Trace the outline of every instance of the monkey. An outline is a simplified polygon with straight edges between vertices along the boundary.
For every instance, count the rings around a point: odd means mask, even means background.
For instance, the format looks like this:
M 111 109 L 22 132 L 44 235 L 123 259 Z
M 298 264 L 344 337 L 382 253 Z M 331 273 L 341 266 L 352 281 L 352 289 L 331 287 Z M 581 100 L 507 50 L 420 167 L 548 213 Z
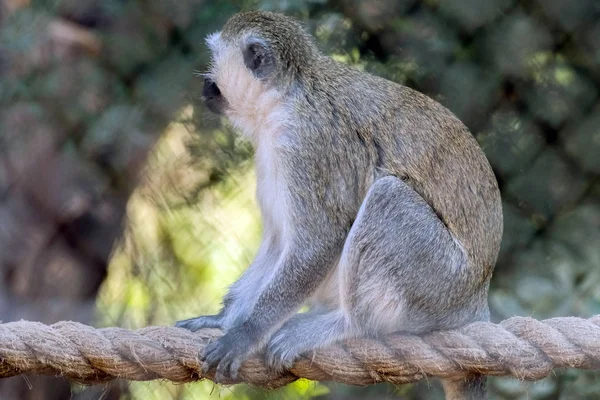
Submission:
M 435 330 L 453 329 L 471 322 L 489 320 L 488 288 L 499 251 L 503 227 L 500 191 L 491 166 L 471 132 L 452 112 L 423 93 L 335 61 L 320 51 L 316 41 L 301 22 L 282 14 L 262 11 L 248 11 L 233 15 L 219 32 L 209 35 L 206 40 L 212 57 L 201 94 L 209 110 L 222 115 L 254 146 L 257 183 L 256 194 L 263 224 L 263 236 L 255 260 L 226 293 L 219 313 L 181 321 L 175 325 L 194 331 L 203 328 L 220 328 L 225 334 L 207 346 L 201 356 L 204 371 L 216 368 L 215 381 L 235 379 L 243 361 L 256 352 L 264 350 L 267 367 L 277 370 L 288 368 L 299 358 L 331 343 L 355 337 L 378 337 L 395 332 L 420 334 Z M 485 399 L 485 377 L 475 376 L 466 380 L 441 382 L 449 398 Z M 306 304 L 310 310 L 298 312 Z

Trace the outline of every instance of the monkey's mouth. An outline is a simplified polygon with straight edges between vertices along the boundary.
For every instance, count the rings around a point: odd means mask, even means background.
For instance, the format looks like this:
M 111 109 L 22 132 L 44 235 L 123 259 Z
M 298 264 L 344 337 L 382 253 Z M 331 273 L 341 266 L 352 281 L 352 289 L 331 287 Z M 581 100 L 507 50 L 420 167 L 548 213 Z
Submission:
M 224 110 L 227 103 L 220 90 L 215 82 L 209 78 L 205 78 L 202 93 L 202 97 L 208 109 L 213 112 L 218 114 L 222 114 Z

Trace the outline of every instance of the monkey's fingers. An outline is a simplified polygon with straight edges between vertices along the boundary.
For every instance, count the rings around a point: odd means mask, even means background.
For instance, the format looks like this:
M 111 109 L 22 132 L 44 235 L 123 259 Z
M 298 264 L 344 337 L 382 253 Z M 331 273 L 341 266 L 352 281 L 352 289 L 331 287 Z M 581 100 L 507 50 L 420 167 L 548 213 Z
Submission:
M 240 369 L 243 361 L 243 357 L 242 357 L 237 356 L 232 362 L 230 366 L 230 376 L 233 380 L 237 380 L 239 372 Z
M 228 351 L 227 347 L 223 345 L 222 337 L 216 341 L 211 343 L 206 346 L 200 358 L 203 363 L 202 368 L 203 373 L 207 373 L 211 369 L 215 368 L 226 355 Z
M 265 357 L 265 363 L 268 369 L 272 370 L 273 371 L 280 372 L 284 370 L 285 368 L 285 362 L 281 357 L 280 355 L 273 353 L 268 353 Z
M 268 368 L 274 371 L 281 372 L 293 366 L 295 360 L 301 356 L 290 348 L 287 349 L 280 345 L 282 344 L 276 342 L 274 343 L 272 342 L 267 348 L 265 356 L 265 363 Z
M 237 355 L 234 351 L 230 351 L 222 358 L 217 367 L 215 375 L 215 379 L 216 383 L 229 381 L 237 379 L 238 373 L 241 366 L 242 361 L 242 357 L 238 354 Z

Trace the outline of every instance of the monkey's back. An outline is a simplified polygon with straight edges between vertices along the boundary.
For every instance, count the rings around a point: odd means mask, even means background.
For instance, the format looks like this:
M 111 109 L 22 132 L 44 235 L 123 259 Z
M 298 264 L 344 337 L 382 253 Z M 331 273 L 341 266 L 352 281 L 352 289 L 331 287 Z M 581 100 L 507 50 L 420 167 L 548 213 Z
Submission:
M 338 134 L 348 140 L 356 141 L 357 145 L 370 147 L 369 152 L 376 159 L 366 168 L 375 167 L 370 173 L 381 171 L 403 178 L 429 204 L 467 252 L 470 262 L 482 284 L 489 281 L 499 250 L 502 233 L 502 211 L 499 188 L 491 167 L 479 145 L 466 126 L 444 106 L 423 94 L 402 85 L 335 63 L 337 73 L 321 79 L 318 85 L 321 94 L 327 97 L 328 107 L 335 110 L 339 127 Z
M 471 258 L 479 265 L 485 268 L 486 275 L 491 274 L 499 250 L 502 233 L 502 212 L 500 194 L 496 179 L 488 161 L 475 139 L 464 124 L 447 109 L 437 102 L 422 94 L 406 87 L 385 81 L 385 86 L 390 86 L 393 92 L 389 95 L 398 105 L 397 116 L 390 119 L 391 134 L 388 138 L 390 146 L 379 146 L 395 152 L 386 155 L 383 149 L 381 162 L 384 168 L 388 165 L 395 172 L 405 177 L 410 184 L 429 203 L 449 229 L 459 240 Z

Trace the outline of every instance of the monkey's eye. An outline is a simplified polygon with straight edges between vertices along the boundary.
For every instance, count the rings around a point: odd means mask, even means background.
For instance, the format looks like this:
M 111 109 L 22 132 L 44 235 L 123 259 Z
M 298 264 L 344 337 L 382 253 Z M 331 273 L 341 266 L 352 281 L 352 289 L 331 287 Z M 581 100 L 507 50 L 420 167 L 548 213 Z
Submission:
M 265 78 L 270 74 L 273 69 L 274 64 L 273 56 L 266 43 L 259 39 L 249 39 L 243 50 L 243 54 L 244 62 L 247 68 L 254 73 L 255 76 L 259 78 Z
M 248 46 L 245 55 L 245 59 L 246 65 L 249 69 L 253 71 L 259 68 L 263 60 L 261 52 L 260 45 L 253 43 Z

